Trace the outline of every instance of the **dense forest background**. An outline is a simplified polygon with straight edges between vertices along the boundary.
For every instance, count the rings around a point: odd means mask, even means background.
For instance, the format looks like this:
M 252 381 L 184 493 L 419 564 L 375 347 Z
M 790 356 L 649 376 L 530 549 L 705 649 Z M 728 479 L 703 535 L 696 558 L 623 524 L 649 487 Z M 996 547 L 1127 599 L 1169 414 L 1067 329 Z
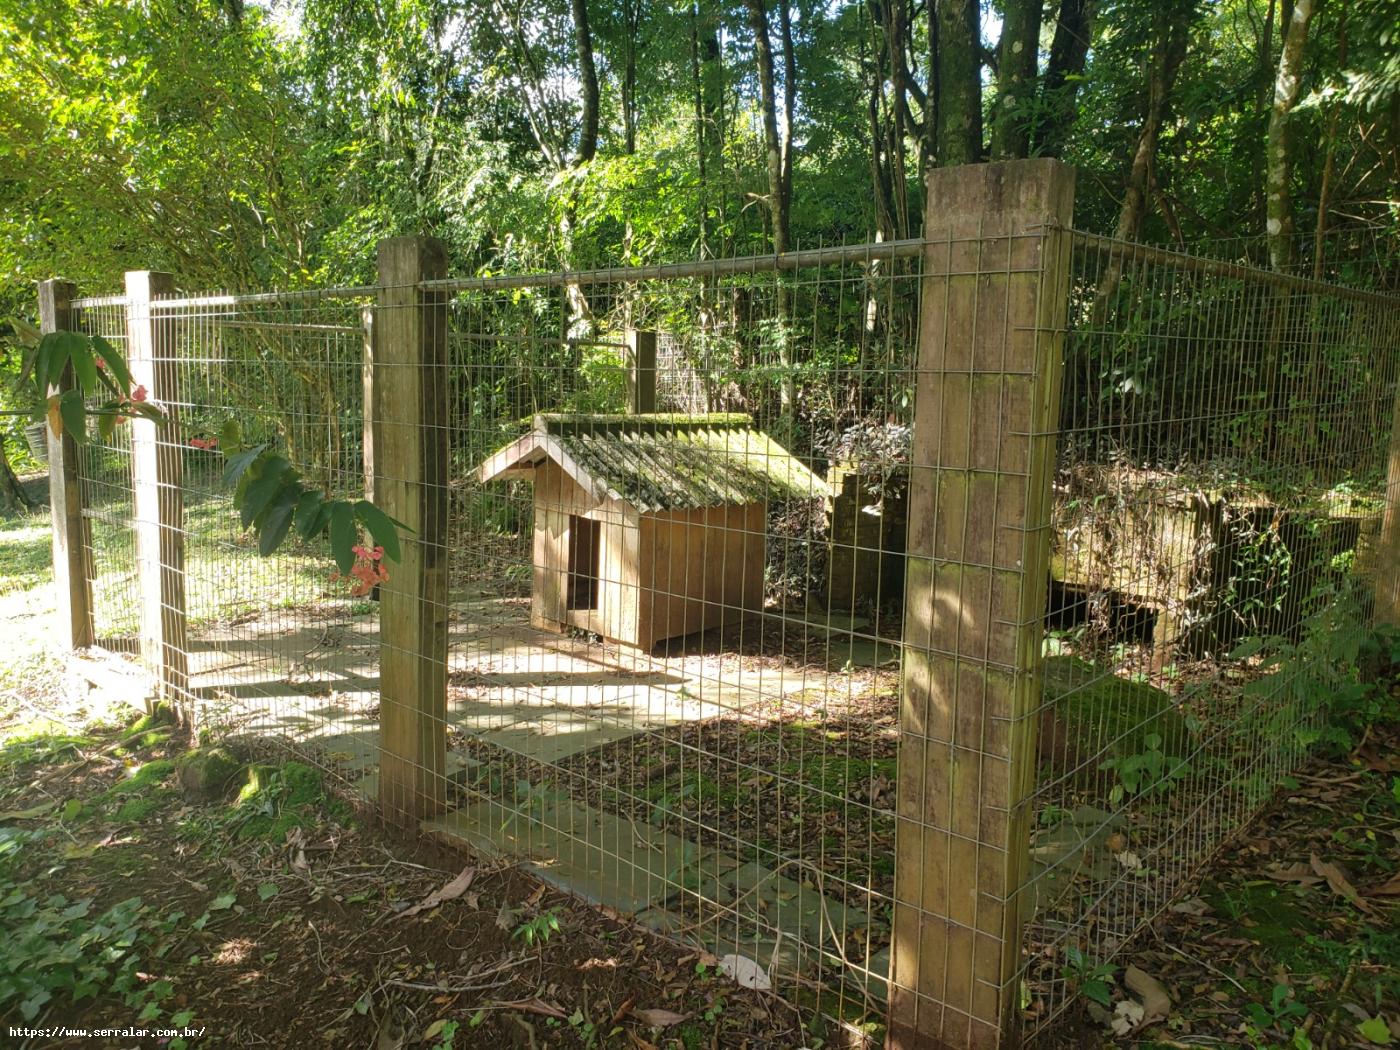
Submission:
M 236 0 L 0 0 L 0 317 L 32 312 L 32 281 L 60 273 L 90 293 L 116 289 L 125 268 L 171 269 L 185 288 L 238 290 L 369 281 L 378 238 L 421 230 L 447 240 L 456 272 L 679 260 L 919 234 L 922 217 L 921 172 L 932 166 L 1031 155 L 1058 155 L 1080 167 L 1079 227 L 1367 284 L 1394 282 L 1400 175 L 1400 0 L 458 0 L 296 0 L 264 6 Z

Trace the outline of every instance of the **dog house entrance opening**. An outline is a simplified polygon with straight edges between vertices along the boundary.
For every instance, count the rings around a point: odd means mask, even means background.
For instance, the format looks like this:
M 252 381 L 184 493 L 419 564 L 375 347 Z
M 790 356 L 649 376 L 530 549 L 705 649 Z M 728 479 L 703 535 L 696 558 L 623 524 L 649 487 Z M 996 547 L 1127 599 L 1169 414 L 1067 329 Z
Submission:
M 596 610 L 598 606 L 598 575 L 600 558 L 601 532 L 600 522 L 577 515 L 570 515 L 568 561 L 568 595 L 567 608 L 571 610 Z

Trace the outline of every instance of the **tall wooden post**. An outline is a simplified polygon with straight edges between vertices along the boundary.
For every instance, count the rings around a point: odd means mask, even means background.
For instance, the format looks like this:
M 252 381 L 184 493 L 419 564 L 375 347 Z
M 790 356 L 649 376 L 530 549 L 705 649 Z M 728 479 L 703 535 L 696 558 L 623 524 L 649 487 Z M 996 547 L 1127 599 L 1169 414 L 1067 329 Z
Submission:
M 385 817 L 405 823 L 440 810 L 445 802 L 448 454 L 447 295 L 421 290 L 418 282 L 445 276 L 446 256 L 442 243 L 432 238 L 404 237 L 380 242 L 378 254 L 379 292 L 374 321 L 373 435 L 376 503 L 383 511 L 407 525 L 401 563 L 389 565 L 390 579 L 380 587 L 381 656 L 380 747 L 380 803 Z
M 1375 584 L 1376 598 L 1375 617 L 1378 622 L 1400 626 L 1400 378 L 1398 376 L 1388 454 L 1388 471 L 1381 531 L 1378 546 L 1379 556 Z
M 94 640 L 90 577 L 87 568 L 91 544 L 89 524 L 83 514 L 77 443 L 69 433 L 57 439 L 50 428 L 47 432 L 54 577 L 57 595 L 60 637 L 69 648 L 78 649 L 92 645 Z M 39 284 L 39 304 L 42 333 L 70 330 L 73 325 L 71 302 L 75 291 L 72 283 L 59 280 L 46 280 Z M 72 365 L 65 367 L 56 383 L 50 385 L 48 395 L 61 394 L 73 386 Z
M 374 306 L 364 306 L 361 311 L 363 334 L 362 372 L 363 407 L 362 440 L 362 469 L 364 484 L 364 498 L 374 502 L 374 474 L 375 466 L 374 443 Z
M 1049 555 L 1051 495 L 1067 302 L 1068 238 L 1057 228 L 1072 221 L 1074 170 L 1052 159 L 934 169 L 929 182 L 911 472 L 889 1033 L 894 1048 L 997 1047 L 1016 1042 L 1021 939 L 1017 896 L 1028 869 L 1028 801 L 1035 784 L 1035 724 Z
M 656 411 L 657 359 L 657 336 L 655 332 L 628 328 L 627 333 L 628 355 L 627 382 L 629 409 L 632 414 L 652 413 Z
M 153 309 L 155 299 L 174 295 L 174 276 L 162 272 L 132 271 L 125 274 L 127 322 L 127 356 L 134 387 L 145 387 L 148 399 L 167 414 L 163 424 L 137 417 L 130 421 L 136 555 L 141 603 L 141 649 L 143 660 L 158 680 L 161 698 L 178 702 L 188 694 L 183 498 L 183 452 L 179 421 L 179 371 L 176 356 L 174 315 Z

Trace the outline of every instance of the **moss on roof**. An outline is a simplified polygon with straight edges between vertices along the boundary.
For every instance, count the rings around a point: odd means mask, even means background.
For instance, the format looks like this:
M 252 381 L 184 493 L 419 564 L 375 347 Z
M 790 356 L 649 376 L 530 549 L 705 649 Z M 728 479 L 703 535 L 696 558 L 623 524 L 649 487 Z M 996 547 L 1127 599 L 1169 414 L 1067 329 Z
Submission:
M 753 425 L 751 417 L 741 414 L 562 415 L 544 414 L 535 417 L 535 432 L 553 437 L 587 476 L 644 513 L 800 498 L 821 498 L 829 495 L 827 485 L 794 456 Z

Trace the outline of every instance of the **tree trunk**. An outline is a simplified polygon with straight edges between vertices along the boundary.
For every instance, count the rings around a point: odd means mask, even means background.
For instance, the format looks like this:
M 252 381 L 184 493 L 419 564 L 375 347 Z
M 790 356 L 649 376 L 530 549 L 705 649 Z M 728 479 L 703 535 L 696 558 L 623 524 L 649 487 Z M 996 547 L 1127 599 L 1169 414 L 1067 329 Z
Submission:
M 777 117 L 776 80 L 765 0 L 745 0 L 751 30 L 754 36 L 755 56 L 759 78 L 768 186 L 767 203 L 771 219 L 771 234 L 774 251 L 780 253 L 788 250 L 789 227 L 784 160 L 786 151 L 779 132 Z
M 1078 78 L 1084 73 L 1098 0 L 1061 0 L 1042 92 L 1041 114 L 1035 123 L 1032 137 L 1032 148 L 1038 156 L 1060 156 L 1075 120 Z
M 586 0 L 571 0 L 572 17 L 574 24 L 582 101 L 582 117 L 576 165 L 590 162 L 596 155 L 599 130 L 599 84 L 596 69 Z
M 1015 159 L 1029 156 L 1030 129 L 1024 106 L 1035 86 L 1039 40 L 1043 5 L 1042 0 L 1006 0 L 1004 18 L 998 58 L 996 107 L 992 130 L 991 153 L 994 159 Z
M 935 0 L 937 29 L 935 63 L 937 96 L 936 141 L 937 163 L 942 166 L 976 163 L 982 159 L 981 66 L 980 10 L 978 0 Z
M 1315 8 L 1315 0 L 1295 0 L 1284 34 L 1268 128 L 1266 151 L 1266 234 L 1271 268 L 1279 271 L 1290 271 L 1296 260 L 1295 231 L 1290 186 L 1292 173 L 1290 122 L 1300 93 L 1305 49 L 1310 24 Z
M 13 471 L 9 463 L 4 435 L 0 435 L 0 508 L 9 513 L 35 506 Z
M 1176 18 L 1169 18 L 1169 24 L 1157 37 L 1157 52 L 1150 60 L 1147 108 L 1136 146 L 1114 235 L 1121 240 L 1132 240 L 1140 235 L 1149 186 L 1153 175 L 1160 129 L 1166 114 L 1176 75 L 1185 57 L 1191 24 Z

